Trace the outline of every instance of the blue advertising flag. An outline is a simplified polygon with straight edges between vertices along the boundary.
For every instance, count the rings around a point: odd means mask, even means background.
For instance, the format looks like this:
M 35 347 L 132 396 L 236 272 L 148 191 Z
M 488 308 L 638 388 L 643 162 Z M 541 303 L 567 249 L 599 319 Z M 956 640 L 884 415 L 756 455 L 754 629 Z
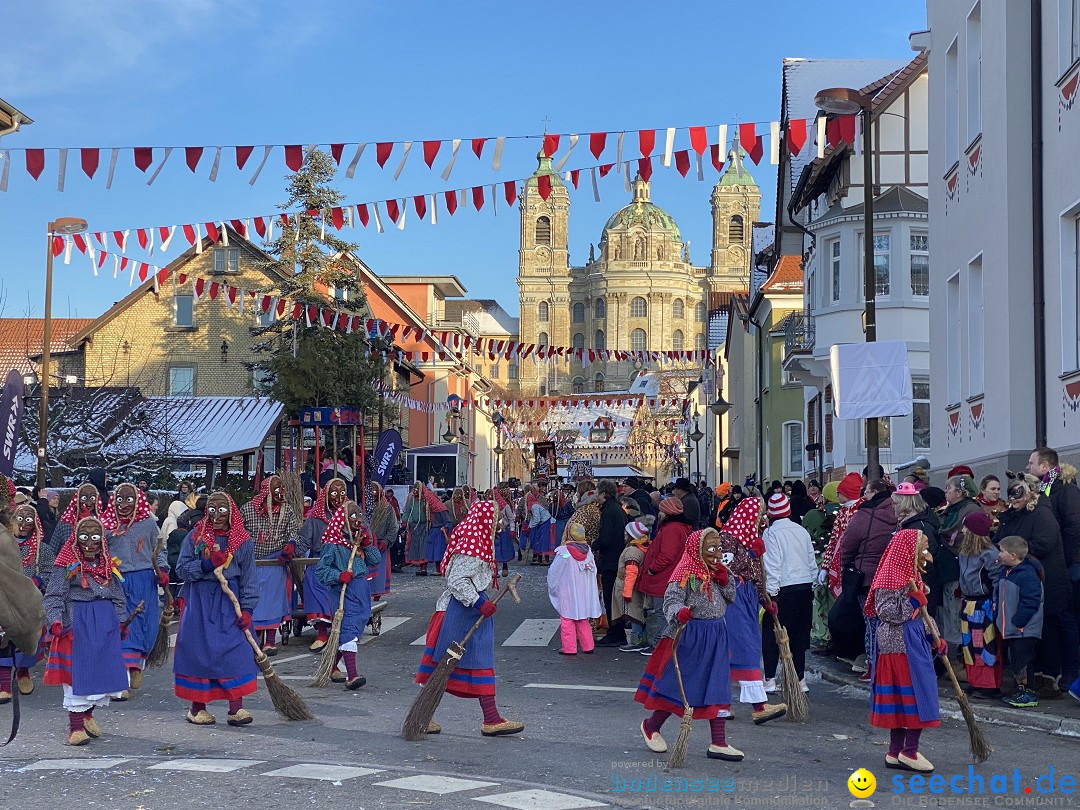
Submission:
M 372 474 L 372 480 L 381 486 L 385 485 L 400 453 L 402 448 L 402 437 L 396 429 L 387 429 L 382 432 L 377 446 L 372 457 L 374 468 Z
M 0 398 L 0 430 L 2 430 L 2 444 L 0 444 L 0 473 L 10 477 L 13 472 L 20 434 L 22 414 L 24 409 L 23 390 L 23 378 L 19 371 L 11 370 L 7 376 Z

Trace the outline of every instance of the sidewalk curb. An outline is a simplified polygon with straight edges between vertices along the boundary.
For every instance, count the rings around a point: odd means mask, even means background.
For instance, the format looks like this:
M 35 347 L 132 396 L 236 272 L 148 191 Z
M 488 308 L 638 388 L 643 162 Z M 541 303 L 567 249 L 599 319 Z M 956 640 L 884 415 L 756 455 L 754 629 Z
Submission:
M 977 719 L 988 724 L 1009 726 L 1026 730 L 1039 731 L 1053 735 L 1080 739 L 1080 718 L 1072 718 L 1005 707 L 991 706 L 982 701 L 970 701 L 969 704 Z M 823 681 L 868 695 L 869 687 L 851 678 L 845 677 L 828 668 L 817 667 L 808 662 L 806 669 L 819 675 Z M 952 719 L 963 720 L 961 712 L 943 707 L 941 715 Z

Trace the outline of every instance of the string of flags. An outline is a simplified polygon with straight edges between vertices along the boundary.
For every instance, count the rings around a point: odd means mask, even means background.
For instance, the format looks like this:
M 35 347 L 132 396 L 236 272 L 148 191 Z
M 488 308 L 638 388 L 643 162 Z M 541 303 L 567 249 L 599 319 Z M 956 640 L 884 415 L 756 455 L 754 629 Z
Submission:
M 453 402 L 431 402 L 410 397 L 404 392 L 396 391 L 384 384 L 376 387 L 386 398 L 411 410 L 431 413 L 479 407 L 490 408 L 497 410 L 519 407 L 531 408 L 622 407 L 645 407 L 653 411 L 665 408 L 682 408 L 687 400 L 677 397 L 653 397 L 621 395 L 617 397 L 574 397 L 529 399 L 491 398 L 466 399 L 455 398 Z M 607 419 L 612 425 L 633 426 L 634 420 Z M 593 424 L 593 421 L 559 421 L 566 426 Z M 542 420 L 520 424 L 541 424 Z M 680 420 L 670 420 L 673 425 Z
M 112 188 L 121 155 L 153 185 L 175 151 L 182 154 L 184 164 L 193 175 L 205 171 L 209 182 L 216 182 L 224 164 L 234 164 L 239 172 L 254 164 L 255 168 L 247 183 L 253 187 L 275 152 L 290 172 L 298 172 L 310 150 L 326 147 L 337 165 L 345 165 L 345 179 L 352 179 L 365 153 L 374 155 L 374 161 L 382 171 L 394 164 L 393 179 L 398 180 L 413 151 L 420 152 L 427 167 L 433 171 L 442 154 L 447 157 L 440 176 L 448 180 L 464 143 L 479 161 L 490 151 L 492 171 L 500 172 L 504 147 L 508 140 L 539 140 L 543 154 L 554 159 L 562 146 L 566 147 L 555 169 L 559 172 L 582 140 L 597 160 L 615 150 L 614 164 L 651 157 L 659 139 L 662 143 L 662 162 L 666 168 L 674 161 L 685 176 L 693 153 L 699 160 L 711 146 L 717 151 L 727 144 L 728 124 L 582 133 L 550 133 L 516 136 L 493 136 L 426 140 L 252 145 L 16 148 L 0 149 L 0 192 L 8 190 L 14 154 L 22 152 L 24 173 L 38 182 L 49 168 L 56 168 L 57 191 L 64 191 L 70 158 L 78 161 L 78 169 L 91 181 L 104 172 L 106 189 Z M 762 160 L 767 146 L 771 164 L 778 164 L 781 142 L 792 155 L 799 155 L 808 144 L 810 127 L 817 126 L 816 153 L 820 158 L 827 142 L 832 147 L 841 140 L 854 143 L 856 125 L 855 116 L 839 116 L 827 122 L 825 117 L 764 122 L 745 122 L 734 125 L 743 149 L 756 165 Z M 716 141 L 710 145 L 710 132 L 716 132 Z M 685 148 L 675 150 L 676 142 L 685 143 Z

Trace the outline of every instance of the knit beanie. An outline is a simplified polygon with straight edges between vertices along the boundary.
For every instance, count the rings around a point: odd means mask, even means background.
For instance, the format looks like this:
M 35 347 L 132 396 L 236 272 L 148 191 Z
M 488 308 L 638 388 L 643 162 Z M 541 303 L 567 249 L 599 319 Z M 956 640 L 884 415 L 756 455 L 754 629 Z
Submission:
M 831 481 L 826 483 L 822 490 L 823 497 L 827 503 L 835 504 L 839 504 L 839 496 L 838 492 L 839 482 Z
M 965 517 L 963 524 L 972 534 L 982 537 L 987 537 L 991 534 L 992 523 L 990 517 L 985 512 L 980 510 L 972 513 Z
M 790 516 L 791 512 L 790 499 L 782 492 L 777 492 L 769 497 L 767 507 L 769 518 L 782 518 Z
M 857 500 L 860 496 L 863 484 L 862 476 L 859 473 L 853 472 L 847 474 L 838 486 L 838 494 L 846 501 Z
M 640 521 L 632 521 L 625 526 L 625 533 L 634 540 L 639 540 L 649 535 L 649 530 L 647 526 Z
M 659 506 L 660 511 L 668 515 L 679 515 L 683 514 L 683 504 L 680 498 L 676 497 L 670 497 L 662 500 Z

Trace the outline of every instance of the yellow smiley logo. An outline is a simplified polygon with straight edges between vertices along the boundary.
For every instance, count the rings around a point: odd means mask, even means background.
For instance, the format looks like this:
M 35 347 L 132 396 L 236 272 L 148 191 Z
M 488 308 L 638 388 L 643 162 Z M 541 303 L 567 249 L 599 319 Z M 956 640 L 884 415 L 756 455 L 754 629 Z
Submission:
M 851 794 L 857 798 L 865 798 L 873 795 L 876 789 L 876 778 L 871 772 L 864 768 L 860 768 L 852 773 L 848 780 L 848 787 Z

